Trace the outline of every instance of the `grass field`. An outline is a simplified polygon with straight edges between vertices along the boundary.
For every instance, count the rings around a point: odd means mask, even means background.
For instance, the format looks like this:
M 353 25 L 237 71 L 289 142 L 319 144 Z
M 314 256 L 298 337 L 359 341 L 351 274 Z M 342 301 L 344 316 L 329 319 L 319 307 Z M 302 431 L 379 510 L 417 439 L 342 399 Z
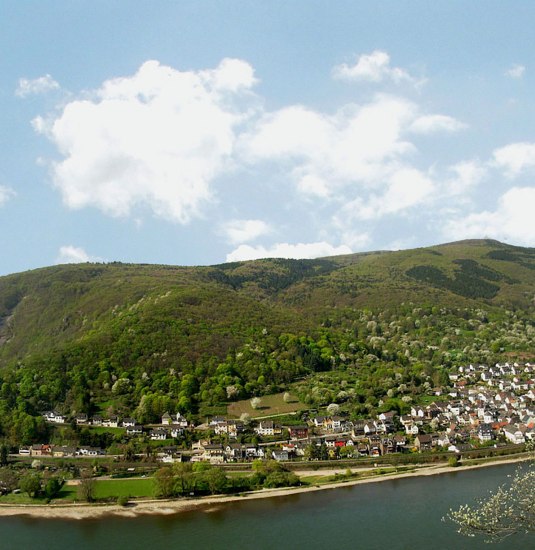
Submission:
M 122 434 L 126 432 L 126 429 L 122 427 L 112 428 L 114 427 L 92 426 L 86 426 L 89 430 L 98 434 L 106 433 L 110 433 L 114 435 L 118 434 Z
M 142 498 L 143 497 L 154 497 L 154 482 L 152 478 L 137 478 L 133 479 L 100 480 L 96 482 L 95 491 L 95 497 L 98 499 L 104 499 L 112 497 L 118 497 L 122 496 Z
M 249 399 L 235 402 L 228 405 L 227 415 L 239 418 L 243 413 L 247 413 L 253 418 L 258 418 L 276 415 L 282 415 L 296 412 L 307 409 L 307 406 L 299 402 L 298 398 L 292 395 L 290 400 L 287 404 L 283 398 L 284 393 L 280 393 L 261 397 L 261 404 L 257 409 L 253 409 Z
M 16 494 L 11 493 L 9 494 L 0 496 L 0 504 L 11 504 L 15 505 L 36 504 L 46 504 L 46 497 L 34 498 L 30 498 L 26 493 L 22 493 Z
M 154 483 L 152 478 L 137 478 L 133 479 L 95 480 L 95 498 L 98 500 L 104 500 L 117 498 L 123 496 L 135 498 L 151 498 L 155 496 L 154 491 Z M 71 501 L 77 500 L 77 485 L 65 485 L 56 499 Z

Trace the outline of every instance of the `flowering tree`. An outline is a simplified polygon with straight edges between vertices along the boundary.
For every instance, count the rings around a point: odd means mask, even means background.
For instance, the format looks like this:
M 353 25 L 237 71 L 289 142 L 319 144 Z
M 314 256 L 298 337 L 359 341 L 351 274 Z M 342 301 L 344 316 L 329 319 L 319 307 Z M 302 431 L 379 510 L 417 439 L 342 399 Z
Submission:
M 256 410 L 260 407 L 262 402 L 261 398 L 257 397 L 253 397 L 250 401 L 250 404 L 252 408 Z
M 450 510 L 447 518 L 457 524 L 459 533 L 467 536 L 484 535 L 487 542 L 496 542 L 516 533 L 535 533 L 535 461 L 532 460 L 526 468 L 518 468 L 512 479 L 510 484 L 500 486 L 496 491 L 486 498 L 480 500 L 476 506 L 461 505 L 458 510 Z

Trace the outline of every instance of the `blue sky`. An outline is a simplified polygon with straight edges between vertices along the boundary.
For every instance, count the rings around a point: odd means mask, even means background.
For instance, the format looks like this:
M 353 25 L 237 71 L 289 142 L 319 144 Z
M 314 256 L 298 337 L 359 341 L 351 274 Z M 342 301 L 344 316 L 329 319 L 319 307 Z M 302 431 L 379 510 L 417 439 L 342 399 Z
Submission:
M 94 260 L 195 265 L 264 257 L 314 257 L 368 250 L 410 248 L 461 239 L 490 237 L 522 246 L 535 246 L 535 101 L 535 4 L 528 2 L 486 2 L 232 1 L 97 1 L 3 2 L 0 38 L 0 224 L 4 237 L 0 243 L 0 275 L 58 263 Z

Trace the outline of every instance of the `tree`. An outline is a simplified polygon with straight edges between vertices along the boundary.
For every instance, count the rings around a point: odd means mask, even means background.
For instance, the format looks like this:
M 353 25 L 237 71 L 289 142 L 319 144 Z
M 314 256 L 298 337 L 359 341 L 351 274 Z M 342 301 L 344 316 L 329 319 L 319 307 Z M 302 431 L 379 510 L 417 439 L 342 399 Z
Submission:
M 220 494 L 224 492 L 227 486 L 228 482 L 227 476 L 221 468 L 213 467 L 204 473 L 204 478 L 208 485 L 211 495 Z
M 527 468 L 518 468 L 509 485 L 502 485 L 493 493 L 478 502 L 476 506 L 461 505 L 458 510 L 450 510 L 446 518 L 457 524 L 459 533 L 468 536 L 483 535 L 487 542 L 495 542 L 517 533 L 535 533 L 535 462 L 532 461 Z
M 250 401 L 251 407 L 256 410 L 259 409 L 262 402 L 261 398 L 257 397 L 253 397 Z
M 175 475 L 175 492 L 182 495 L 187 495 L 192 492 L 195 492 L 195 477 L 191 463 L 184 463 L 178 462 L 173 465 L 173 471 Z
M 156 493 L 158 497 L 168 498 L 174 496 L 175 492 L 175 485 L 176 479 L 173 470 L 170 466 L 165 466 L 158 469 L 154 476 L 154 481 L 156 485 Z
M 80 479 L 77 493 L 79 499 L 88 502 L 93 502 L 95 499 L 95 480 L 90 474 L 86 474 Z
M 1 445 L 0 446 L 0 466 L 4 466 L 7 465 L 8 461 L 9 450 L 7 446 L 8 445 L 3 444 Z
M 4 492 L 10 492 L 16 489 L 18 485 L 18 479 L 14 471 L 9 468 L 2 468 L 0 471 L 0 495 Z
M 327 408 L 327 412 L 331 415 L 335 415 L 339 413 L 340 408 L 338 404 L 334 403 L 330 403 Z
M 62 485 L 61 481 L 56 477 L 51 477 L 45 485 L 44 492 L 47 498 L 51 499 L 57 496 L 61 489 Z
M 37 497 L 41 489 L 41 475 L 38 473 L 28 473 L 21 478 L 19 486 L 22 491 L 28 494 L 29 498 L 33 498 Z

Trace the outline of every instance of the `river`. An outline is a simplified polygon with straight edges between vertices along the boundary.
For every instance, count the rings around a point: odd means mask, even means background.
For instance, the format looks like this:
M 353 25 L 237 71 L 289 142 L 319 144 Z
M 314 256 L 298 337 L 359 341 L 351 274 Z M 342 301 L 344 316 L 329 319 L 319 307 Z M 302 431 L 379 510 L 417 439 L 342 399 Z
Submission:
M 482 540 L 458 536 L 452 523 L 440 521 L 450 508 L 484 495 L 508 479 L 517 466 L 510 464 L 433 476 L 394 480 L 284 497 L 226 504 L 212 510 L 187 512 L 169 516 L 143 516 L 132 519 L 117 518 L 75 521 L 13 517 L 0 518 L 0 546 L 2 550 L 21 549 L 57 550 L 65 548 L 106 550 L 111 549 L 146 550 L 195 549 L 252 549 L 256 550 L 309 549 L 373 549 L 390 550 L 507 548 L 516 550 L 535 548 L 535 538 L 526 536 L 514 537 L 501 544 L 488 546 Z

